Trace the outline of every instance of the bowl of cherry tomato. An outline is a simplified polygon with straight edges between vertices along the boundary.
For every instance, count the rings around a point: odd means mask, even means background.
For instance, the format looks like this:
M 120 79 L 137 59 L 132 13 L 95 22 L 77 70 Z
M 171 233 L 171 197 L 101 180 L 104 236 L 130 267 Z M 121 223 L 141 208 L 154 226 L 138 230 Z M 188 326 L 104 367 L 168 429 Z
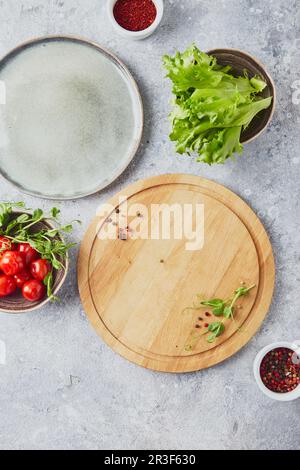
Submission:
M 49 302 L 57 299 L 57 294 L 64 282 L 68 271 L 68 249 L 72 244 L 66 245 L 61 233 L 66 227 L 70 230 L 71 225 L 59 228 L 54 222 L 59 211 L 56 210 L 53 218 L 43 218 L 43 213 L 40 209 L 31 214 L 27 212 L 15 212 L 10 205 L 9 213 L 3 219 L 1 228 L 1 203 L 0 205 L 0 311 L 8 313 L 22 313 L 32 311 L 42 307 Z

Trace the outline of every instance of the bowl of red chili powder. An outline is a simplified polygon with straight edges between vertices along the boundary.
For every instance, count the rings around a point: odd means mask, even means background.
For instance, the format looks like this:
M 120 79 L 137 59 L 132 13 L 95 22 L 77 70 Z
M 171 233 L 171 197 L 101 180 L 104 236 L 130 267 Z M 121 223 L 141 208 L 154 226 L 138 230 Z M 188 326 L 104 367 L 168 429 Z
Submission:
M 143 39 L 151 35 L 157 28 L 162 20 L 164 8 L 163 0 L 108 0 L 107 5 L 107 9 L 110 20 L 116 31 L 124 37 L 136 40 Z
M 277 342 L 269 345 L 262 349 L 257 355 L 254 362 L 254 375 L 257 383 L 262 392 L 270 398 L 281 401 L 290 401 L 300 397 L 300 344 L 285 342 Z

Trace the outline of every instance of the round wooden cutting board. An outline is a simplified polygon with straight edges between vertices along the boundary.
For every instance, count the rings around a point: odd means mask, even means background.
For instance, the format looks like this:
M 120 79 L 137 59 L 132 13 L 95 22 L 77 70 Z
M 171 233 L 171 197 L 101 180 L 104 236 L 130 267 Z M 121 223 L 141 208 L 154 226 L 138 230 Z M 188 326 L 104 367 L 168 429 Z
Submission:
M 175 372 L 189 372 L 211 366 L 226 359 L 243 347 L 255 333 L 267 313 L 273 294 L 275 271 L 271 244 L 261 222 L 245 202 L 223 186 L 196 176 L 176 174 L 159 176 L 135 183 L 112 198 L 99 212 L 89 228 L 82 243 L 78 263 L 79 290 L 84 308 L 95 329 L 110 347 L 127 359 L 145 367 L 160 371 Z M 199 299 L 224 298 L 228 298 L 241 284 L 257 286 L 239 300 L 234 320 L 225 320 L 225 332 L 213 343 L 208 343 L 205 332 L 209 323 L 221 320 L 212 315 L 210 309 L 186 310 Z

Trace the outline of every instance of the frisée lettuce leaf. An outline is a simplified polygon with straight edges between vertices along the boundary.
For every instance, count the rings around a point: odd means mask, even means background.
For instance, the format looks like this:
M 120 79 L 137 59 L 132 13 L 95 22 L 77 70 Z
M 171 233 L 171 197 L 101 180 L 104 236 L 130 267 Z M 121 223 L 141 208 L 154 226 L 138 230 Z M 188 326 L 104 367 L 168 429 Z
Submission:
M 216 58 L 200 51 L 194 44 L 183 53 L 177 52 L 174 57 L 164 55 L 163 60 L 164 66 L 167 70 L 167 77 L 173 82 L 174 108 L 170 115 L 170 119 L 172 123 L 172 131 L 169 138 L 176 143 L 176 151 L 180 154 L 198 153 L 197 161 L 213 164 L 217 163 L 221 164 L 236 153 L 242 153 L 243 147 L 240 141 L 242 131 L 248 127 L 250 123 L 257 114 L 271 105 L 272 97 L 263 99 L 259 94 L 265 89 L 266 83 L 258 76 L 249 78 L 245 70 L 244 76 L 236 77 L 232 75 L 230 66 L 222 66 L 218 64 Z

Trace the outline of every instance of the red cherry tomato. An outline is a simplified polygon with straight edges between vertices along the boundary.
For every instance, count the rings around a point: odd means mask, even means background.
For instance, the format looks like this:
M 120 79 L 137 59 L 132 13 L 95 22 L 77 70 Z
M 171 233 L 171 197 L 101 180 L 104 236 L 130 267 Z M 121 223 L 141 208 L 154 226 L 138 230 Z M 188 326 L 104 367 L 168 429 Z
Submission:
M 31 279 L 31 274 L 26 270 L 25 270 L 13 276 L 14 279 L 18 288 L 21 288 L 25 283 Z
M 46 293 L 46 288 L 44 284 L 40 281 L 35 279 L 28 281 L 23 285 L 22 290 L 23 297 L 28 300 L 33 302 L 41 300 L 45 295 Z
M 8 250 L 12 251 L 15 250 L 15 244 L 12 243 L 10 239 L 3 236 L 0 236 L 0 255 L 4 253 L 3 252 Z
M 30 266 L 30 270 L 32 277 L 38 280 L 43 281 L 47 275 L 51 270 L 51 266 L 49 262 L 47 260 L 43 259 L 39 259 L 33 262 L 32 262 Z
M 33 248 L 31 246 L 29 243 L 20 243 L 17 248 L 19 252 L 24 254 L 25 258 L 26 265 L 28 265 L 29 266 L 32 262 L 40 257 L 39 253 Z
M 12 276 L 24 270 L 25 268 L 25 262 L 24 258 L 22 254 L 16 251 L 5 251 L 0 259 L 0 268 L 6 275 L 10 275 Z
M 4 297 L 9 295 L 13 293 L 17 288 L 17 286 L 14 280 L 11 276 L 1 275 L 0 276 L 0 297 Z

